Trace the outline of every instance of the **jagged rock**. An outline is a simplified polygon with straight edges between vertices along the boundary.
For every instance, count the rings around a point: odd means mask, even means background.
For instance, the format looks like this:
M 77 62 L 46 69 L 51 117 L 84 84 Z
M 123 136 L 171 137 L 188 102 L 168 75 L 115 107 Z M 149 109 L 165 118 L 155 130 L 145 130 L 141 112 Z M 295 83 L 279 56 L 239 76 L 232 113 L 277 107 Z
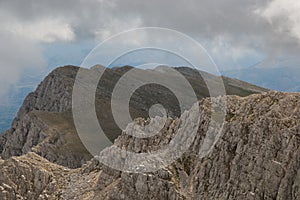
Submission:
M 53 112 L 63 112 L 68 110 L 71 108 L 71 104 L 72 90 L 77 71 L 78 71 L 79 67 L 70 66 L 61 67 L 56 69 L 49 74 L 39 85 L 35 91 L 31 93 L 27 96 L 16 117 L 11 128 L 15 130 L 18 126 L 19 122 L 21 122 L 24 116 L 31 111 L 35 110 Z
M 1 156 L 6 159 L 12 156 L 22 155 L 23 154 L 33 150 L 32 148 L 46 139 L 48 133 L 42 132 L 47 128 L 47 124 L 40 118 L 35 115 L 33 111 L 64 112 L 71 109 L 71 97 L 74 81 L 78 68 L 73 66 L 64 66 L 66 67 L 57 68 L 47 76 L 43 82 L 38 86 L 36 90 L 28 95 L 25 100 L 12 124 L 12 127 L 1 135 L 0 136 L 0 148 Z M 77 163 L 75 165 L 71 163 L 70 167 L 78 166 L 81 164 Z M 43 155 L 48 154 L 46 150 Z M 67 120 L 66 123 L 70 123 Z M 57 157 L 60 155 L 54 155 Z M 50 160 L 54 162 L 54 159 Z M 57 163 L 64 164 L 59 162 Z
M 226 120 L 219 139 L 212 150 L 203 159 L 199 155 L 199 150 L 207 132 L 212 113 L 211 107 L 213 99 L 208 98 L 201 101 L 199 105 L 201 110 L 199 130 L 189 150 L 171 164 L 155 172 L 143 173 L 135 173 L 121 172 L 99 163 L 95 158 L 80 168 L 71 170 L 49 162 L 32 152 L 20 157 L 13 157 L 4 161 L 0 160 L 0 196 L 4 198 L 35 199 L 233 199 L 265 199 L 294 200 L 299 199 L 300 189 L 300 93 L 282 93 L 273 91 L 268 93 L 253 95 L 247 97 L 227 96 L 223 97 L 227 102 L 227 113 Z M 148 150 L 155 150 L 170 141 L 163 136 L 173 136 L 178 129 L 171 118 L 157 138 L 138 139 L 127 135 L 124 131 L 115 144 L 136 152 L 142 152 Z M 144 143 L 147 145 L 138 145 L 134 143 Z M 142 124 L 139 119 L 135 123 Z M 26 193 L 26 188 L 32 191 Z
M 57 182 L 58 178 L 57 177 L 61 178 L 63 173 L 69 171 L 69 170 L 62 167 L 54 164 L 44 159 L 33 153 L 29 153 L 24 156 L 18 157 L 13 157 L 7 160 L 0 162 L 0 199 L 8 200 L 13 199 L 48 199 L 52 195 L 53 197 L 57 195 L 55 193 L 60 187 L 59 182 Z
M 80 167 L 84 163 L 92 157 L 80 142 L 73 123 L 72 114 L 70 110 L 72 106 L 72 91 L 75 78 L 79 67 L 71 66 L 64 66 L 56 69 L 47 76 L 41 83 L 36 90 L 28 95 L 14 120 L 10 129 L 0 135 L 0 156 L 5 159 L 15 156 L 21 155 L 31 151 L 35 152 L 52 162 L 57 163 L 72 168 Z M 116 83 L 123 74 L 129 71 L 132 67 L 126 66 L 121 68 L 107 69 L 97 89 L 96 96 L 96 108 L 98 117 L 103 129 L 107 135 L 112 141 L 120 135 L 121 131 L 114 122 L 111 111 L 110 100 L 111 93 Z M 138 116 L 147 117 L 149 108 L 159 100 L 165 100 L 170 108 L 176 113 L 176 101 L 171 98 L 165 98 L 171 95 L 169 91 L 155 85 L 150 85 L 136 92 L 132 97 L 130 107 L 133 116 Z M 259 93 L 267 90 L 250 84 L 233 79 L 223 77 L 227 93 L 240 95 L 242 96 L 254 93 Z M 175 69 L 184 74 L 194 88 L 198 99 L 209 96 L 206 86 L 198 71 L 185 67 Z M 216 79 L 216 76 L 205 73 L 211 79 Z M 92 70 L 96 71 L 104 66 L 96 66 Z
M 53 113 L 55 112 L 48 113 L 37 111 L 32 111 L 25 115 L 18 129 L 10 134 L 2 151 L 2 156 L 5 160 L 13 155 L 21 155 L 30 152 L 34 152 L 52 162 L 72 168 L 76 168 L 79 167 L 88 160 L 92 158 L 89 152 L 85 149 L 76 133 L 75 129 L 71 121 L 69 114 Z

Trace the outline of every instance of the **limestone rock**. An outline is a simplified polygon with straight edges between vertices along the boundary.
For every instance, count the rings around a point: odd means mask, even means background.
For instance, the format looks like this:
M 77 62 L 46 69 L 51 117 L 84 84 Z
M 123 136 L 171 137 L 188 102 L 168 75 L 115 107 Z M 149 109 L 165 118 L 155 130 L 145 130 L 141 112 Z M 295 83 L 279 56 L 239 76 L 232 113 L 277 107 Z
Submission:
M 47 76 L 40 84 L 35 91 L 29 94 L 25 100 L 12 124 L 10 129 L 0 135 L 0 156 L 5 159 L 15 156 L 23 155 L 28 152 L 33 151 L 52 162 L 73 168 L 79 167 L 92 157 L 80 142 L 76 131 L 74 127 L 71 110 L 72 105 L 72 91 L 75 78 L 79 67 L 71 66 L 65 66 L 56 69 Z M 121 131 L 115 123 L 111 112 L 110 99 L 111 93 L 115 85 L 122 75 L 132 69 L 129 65 L 124 67 L 111 69 L 106 68 L 106 70 L 96 92 L 96 112 L 103 129 L 110 140 L 112 141 L 120 135 Z M 150 85 L 135 92 L 131 100 L 130 107 L 131 113 L 133 117 L 148 117 L 148 110 L 154 103 L 166 101 L 165 105 L 170 110 L 175 110 L 170 113 L 178 113 L 177 101 L 170 97 L 171 93 L 163 88 L 156 85 Z M 254 93 L 259 93 L 267 90 L 244 82 L 223 77 L 227 94 L 234 94 L 242 96 L 248 95 Z M 175 68 L 187 78 L 195 90 L 196 94 L 199 99 L 209 96 L 205 83 L 198 72 L 187 67 Z M 95 73 L 104 66 L 96 66 L 92 69 Z M 216 76 L 205 73 L 208 78 L 214 80 Z M 146 145 L 146 143 L 135 143 L 136 149 L 141 145 Z M 179 83 L 177 87 L 181 87 Z
M 0 199 L 129 199 L 250 199 L 261 199 L 298 200 L 300 193 L 300 103 L 300 93 L 283 93 L 271 91 L 267 93 L 252 95 L 248 97 L 227 96 L 223 97 L 227 102 L 227 113 L 225 123 L 219 139 L 211 151 L 203 158 L 199 157 L 199 150 L 208 129 L 212 113 L 211 107 L 213 99 L 209 98 L 202 100 L 199 105 L 201 110 L 200 125 L 196 137 L 188 150 L 179 158 L 169 165 L 155 172 L 143 173 L 134 173 L 122 172 L 108 167 L 93 159 L 77 169 L 69 169 L 52 163 L 33 153 L 28 153 L 20 157 L 13 157 L 6 160 L 0 160 Z M 166 144 L 177 132 L 177 124 L 171 118 L 159 135 L 146 139 L 138 139 L 127 135 L 124 131 L 115 144 L 133 152 L 154 151 Z M 141 119 L 134 122 L 141 124 Z

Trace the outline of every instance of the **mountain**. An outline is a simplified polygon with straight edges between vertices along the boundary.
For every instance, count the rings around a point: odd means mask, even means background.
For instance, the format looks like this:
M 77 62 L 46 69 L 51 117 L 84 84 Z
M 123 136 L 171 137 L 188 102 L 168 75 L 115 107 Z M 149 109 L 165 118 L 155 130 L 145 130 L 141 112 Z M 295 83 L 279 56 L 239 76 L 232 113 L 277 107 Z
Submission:
M 299 78 L 300 74 L 300 67 L 293 67 L 290 66 L 286 67 L 274 67 L 270 68 L 256 67 L 243 69 L 239 69 L 227 71 L 222 72 L 225 76 L 232 77 L 249 82 L 257 85 L 275 90 L 289 92 L 300 92 L 300 82 Z
M 13 122 L 12 127 L 0 135 L 0 156 L 5 159 L 25 154 L 32 151 L 52 162 L 68 167 L 73 168 L 79 167 L 92 157 L 82 144 L 78 136 L 74 127 L 71 110 L 71 99 L 73 86 L 76 75 L 79 68 L 74 66 L 66 66 L 58 68 L 49 74 L 40 84 L 35 91 L 28 95 Z M 121 131 L 116 124 L 113 119 L 110 102 L 112 92 L 115 85 L 122 76 L 127 72 L 133 68 L 129 66 L 111 69 L 107 68 L 99 83 L 96 94 L 96 109 L 99 121 L 108 138 L 112 141 L 120 135 Z M 132 96 L 130 103 L 130 111 L 133 118 L 143 117 L 147 118 L 149 109 L 153 104 L 160 103 L 173 113 L 173 117 L 179 117 L 180 111 L 176 97 L 167 89 L 154 84 L 149 84 L 137 90 Z M 222 77 L 224 82 L 227 94 L 245 96 L 250 94 L 263 92 L 268 90 L 238 80 Z M 203 79 L 195 69 L 184 67 L 174 68 L 182 73 L 191 84 L 194 89 L 199 100 L 210 95 Z M 203 76 L 212 81 L 216 80 L 216 76 L 203 72 Z M 97 74 L 97 66 L 92 69 Z M 176 83 L 176 87 L 181 87 L 181 83 Z M 185 91 L 183 90 L 183 96 Z
M 13 156 L 5 160 L 0 160 L 0 199 L 171 199 L 274 199 L 297 200 L 300 195 L 300 139 L 299 135 L 300 129 L 300 93 L 284 93 L 271 91 L 263 94 L 254 94 L 246 97 L 230 96 L 220 97 L 227 102 L 226 113 L 226 120 L 219 139 L 212 150 L 204 157 L 199 156 L 200 149 L 209 128 L 212 114 L 211 109 L 212 103 L 221 98 L 206 98 L 199 101 L 199 126 L 196 136 L 187 151 L 179 158 L 172 163 L 155 172 L 135 173 L 122 172 L 108 167 L 100 163 L 95 159 L 90 160 L 80 168 L 72 169 L 55 164 L 32 152 L 26 153 L 18 157 Z M 143 139 L 130 136 L 126 133 L 134 131 L 132 124 L 128 125 L 127 129 L 115 140 L 115 145 L 132 152 L 150 152 L 162 147 L 178 134 L 181 118 L 169 120 L 159 134 L 154 137 Z M 49 110 L 64 110 L 59 104 L 47 104 Z M 194 107 L 185 113 L 183 118 L 193 118 Z M 140 120 L 131 123 L 142 125 Z M 190 129 L 184 129 L 185 134 L 189 134 Z M 37 105 L 45 105 L 39 101 L 35 101 Z

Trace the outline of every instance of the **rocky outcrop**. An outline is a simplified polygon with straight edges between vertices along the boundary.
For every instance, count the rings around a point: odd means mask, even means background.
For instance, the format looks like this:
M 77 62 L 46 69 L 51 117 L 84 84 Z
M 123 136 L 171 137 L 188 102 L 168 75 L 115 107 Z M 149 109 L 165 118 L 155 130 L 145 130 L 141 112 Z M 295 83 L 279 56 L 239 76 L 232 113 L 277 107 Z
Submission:
M 5 161 L 1 160 L 0 163 L 0 199 L 6 200 L 15 199 L 48 199 L 50 195 L 56 196 L 53 193 L 57 192 L 62 185 L 60 185 L 60 179 L 62 179 L 64 174 L 68 173 L 69 169 L 56 165 L 44 159 L 33 153 L 29 153 L 24 156 L 18 157 L 13 157 Z
M 2 153 L 2 158 L 6 159 L 14 155 L 21 155 L 30 152 L 34 152 L 52 162 L 72 168 L 80 167 L 82 164 L 91 159 L 89 152 L 85 149 L 76 133 L 76 131 L 72 122 L 70 113 L 58 113 L 52 112 L 30 111 L 23 119 L 18 129 L 12 133 L 10 133 L 10 137 L 8 137 Z
M 270 92 L 262 95 L 254 95 L 244 98 L 233 96 L 226 97 L 228 105 L 226 122 L 222 131 L 220 138 L 211 152 L 204 158 L 199 158 L 199 150 L 204 137 L 207 132 L 210 118 L 210 99 L 205 99 L 200 105 L 202 112 L 198 134 L 189 151 L 185 153 L 182 157 L 172 164 L 165 168 L 170 181 L 175 184 L 177 193 L 181 194 L 180 198 L 187 199 L 298 199 L 300 194 L 299 186 L 300 182 L 300 158 L 300 133 L 300 94 L 288 94 L 276 92 Z M 150 149 L 155 149 L 160 140 L 154 139 L 139 139 L 124 134 L 118 138 L 118 145 L 127 148 L 127 150 L 137 152 L 144 152 Z M 154 183 L 149 182 L 148 174 L 144 174 L 144 184 L 142 184 L 145 190 L 142 194 L 148 194 L 150 186 Z M 138 182 L 138 178 L 136 181 L 125 189 L 120 186 L 123 190 L 129 191 L 128 194 L 134 194 L 139 197 L 138 193 L 133 186 Z M 158 192 L 156 199 L 164 199 Z M 168 199 L 177 199 L 178 196 L 174 197 L 168 196 Z M 172 133 L 169 127 L 166 132 Z M 129 179 L 120 181 L 123 183 Z M 164 136 L 162 140 L 166 140 Z
M 77 72 L 79 68 L 74 66 L 67 66 L 61 67 L 56 69 L 49 74 L 39 85 L 35 91 L 31 93 L 27 96 L 16 117 L 11 128 L 15 130 L 18 126 L 19 122 L 21 122 L 24 116 L 31 111 L 34 110 L 53 112 L 63 112 L 68 110 L 71 108 L 71 104 L 72 90 Z
M 134 173 L 122 172 L 108 167 L 93 159 L 78 169 L 68 169 L 52 163 L 33 153 L 29 153 L 20 157 L 13 157 L 4 161 L 0 161 L 0 197 L 4 198 L 35 199 L 233 199 L 264 199 L 295 200 L 300 198 L 300 188 L 300 93 L 292 93 L 268 92 L 268 93 L 252 95 L 248 97 L 225 96 L 227 103 L 227 113 L 225 123 L 219 139 L 210 153 L 203 157 L 199 157 L 199 150 L 207 133 L 212 113 L 211 108 L 212 99 L 208 98 L 200 101 L 200 125 L 196 136 L 187 152 L 172 163 L 155 172 L 143 173 Z M 135 138 L 123 132 L 116 141 L 116 145 L 133 152 L 155 151 L 167 143 L 178 131 L 178 123 L 180 119 L 175 120 L 169 119 L 165 126 L 159 134 L 150 138 Z M 139 119 L 135 123 L 144 126 L 149 122 Z M 134 131 L 133 126 L 128 126 L 127 133 Z M 27 193 L 26 189 L 32 191 Z M 187 134 L 190 130 L 185 130 Z
M 28 95 L 25 100 L 12 124 L 11 128 L 3 133 L 0 137 L 0 155 L 4 158 L 8 158 L 12 156 L 21 155 L 29 151 L 36 145 L 44 139 L 45 135 L 40 134 L 45 128 L 45 124 L 41 120 L 36 118 L 34 114 L 29 114 L 33 111 L 56 112 L 65 112 L 71 108 L 71 95 L 75 77 L 79 67 L 69 66 L 64 67 L 58 68 L 49 74 L 45 79 L 37 88 L 36 90 Z
M 4 133 L 0 135 L 0 154 L 2 158 L 6 159 L 12 156 L 19 156 L 31 151 L 40 155 L 52 162 L 72 168 L 80 167 L 85 162 L 91 158 L 91 156 L 80 142 L 73 124 L 71 109 L 71 100 L 74 81 L 79 68 L 74 66 L 64 66 L 56 69 L 47 76 L 41 83 L 36 90 L 28 95 L 25 100 L 12 124 L 12 127 Z M 101 124 L 107 135 L 112 141 L 120 135 L 121 131 L 114 122 L 111 111 L 110 100 L 112 90 L 119 79 L 123 74 L 129 71 L 132 67 L 126 66 L 121 68 L 107 69 L 100 82 L 96 95 L 96 108 L 98 117 Z M 171 93 L 163 88 L 156 85 L 149 85 L 144 88 L 138 90 L 131 99 L 130 108 L 132 116 L 137 117 L 147 117 L 149 108 L 154 104 L 160 102 L 165 101 L 165 105 L 169 106 L 170 110 L 178 111 L 176 98 L 172 98 Z M 184 66 L 184 68 L 175 68 L 180 72 L 189 80 L 195 91 L 199 99 L 209 96 L 205 83 L 198 72 Z M 227 93 L 243 96 L 264 91 L 265 89 L 232 79 L 224 78 Z M 217 77 L 205 73 L 211 80 Z M 97 72 L 97 66 L 90 70 Z

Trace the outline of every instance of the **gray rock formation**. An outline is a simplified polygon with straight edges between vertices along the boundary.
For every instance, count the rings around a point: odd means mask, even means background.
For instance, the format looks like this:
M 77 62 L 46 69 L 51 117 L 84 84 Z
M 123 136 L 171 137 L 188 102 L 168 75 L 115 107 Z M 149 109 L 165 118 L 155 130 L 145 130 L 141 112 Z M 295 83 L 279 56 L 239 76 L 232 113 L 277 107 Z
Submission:
M 41 83 L 36 90 L 28 95 L 14 120 L 10 129 L 0 135 L 0 156 L 4 159 L 25 154 L 32 151 L 52 162 L 72 168 L 80 167 L 84 163 L 92 157 L 82 144 L 78 136 L 73 124 L 71 109 L 71 100 L 74 81 L 79 68 L 74 66 L 64 66 L 56 69 L 47 76 Z M 132 68 L 126 66 L 121 68 L 107 69 L 102 81 L 97 90 L 96 97 L 97 112 L 99 120 L 107 133 L 107 136 L 112 140 L 116 138 L 121 132 L 112 119 L 110 104 L 110 94 L 115 84 L 122 75 Z M 165 98 L 170 94 L 156 86 L 150 86 L 140 91 L 133 97 L 131 107 L 133 112 L 133 116 L 139 116 L 146 117 L 145 112 L 158 98 L 167 99 L 171 108 L 175 109 L 175 101 L 170 98 Z M 243 96 L 264 91 L 265 89 L 232 79 L 224 78 L 227 93 Z M 195 90 L 199 99 L 209 95 L 202 79 L 195 71 L 189 68 L 178 68 L 178 71 L 184 74 L 191 83 Z M 212 79 L 216 78 L 214 75 L 205 74 Z M 140 98 L 144 96 L 150 101 L 148 102 Z M 97 66 L 91 70 L 97 71 Z
M 199 157 L 199 150 L 207 133 L 212 113 L 211 108 L 212 99 L 208 98 L 200 101 L 201 114 L 200 119 L 200 125 L 196 137 L 187 152 L 171 164 L 155 172 L 138 174 L 118 171 L 105 166 L 94 159 L 77 169 L 70 169 L 52 163 L 34 153 L 28 153 L 22 156 L 0 161 L 0 199 L 7 199 L 233 199 L 264 199 L 295 200 L 300 198 L 300 93 L 283 93 L 273 92 L 252 95 L 248 97 L 226 96 L 227 104 L 227 113 L 226 120 L 219 139 L 210 153 L 203 158 Z M 176 123 L 167 123 L 158 136 L 146 139 L 130 137 L 124 131 L 115 144 L 133 152 L 153 151 L 165 144 L 177 133 Z M 143 124 L 140 119 L 135 123 Z
M 72 146 L 67 144 L 75 140 L 74 145 L 82 146 L 82 145 L 73 127 L 72 119 L 69 119 L 71 115 L 66 112 L 71 109 L 71 95 L 75 77 L 78 69 L 77 67 L 69 66 L 64 67 L 58 68 L 49 74 L 36 90 L 28 95 L 25 100 L 12 124 L 12 127 L 1 135 L 0 136 L 0 147 L 1 157 L 5 159 L 10 157 L 24 154 L 28 152 L 33 151 L 53 162 L 55 162 L 72 168 L 81 166 L 82 163 L 91 158 L 91 157 L 85 149 L 80 148 L 80 152 L 69 148 L 64 149 L 61 147 Z
M 3 141 L 0 145 L 1 151 L 5 151 L 6 147 L 6 140 L 25 123 L 22 124 L 24 117 L 30 112 L 35 110 L 53 112 L 62 112 L 66 111 L 71 108 L 71 95 L 75 77 L 77 72 L 77 68 L 70 66 L 63 67 L 58 68 L 49 74 L 41 83 L 34 92 L 31 93 L 27 96 L 17 114 L 17 115 L 12 124 L 12 127 L 4 133 L 1 137 L 2 141 Z M 14 154 L 9 155 L 9 156 L 22 154 L 20 149 L 16 149 Z M 22 143 L 18 145 L 23 145 Z M 13 146 L 18 146 L 17 144 Z

